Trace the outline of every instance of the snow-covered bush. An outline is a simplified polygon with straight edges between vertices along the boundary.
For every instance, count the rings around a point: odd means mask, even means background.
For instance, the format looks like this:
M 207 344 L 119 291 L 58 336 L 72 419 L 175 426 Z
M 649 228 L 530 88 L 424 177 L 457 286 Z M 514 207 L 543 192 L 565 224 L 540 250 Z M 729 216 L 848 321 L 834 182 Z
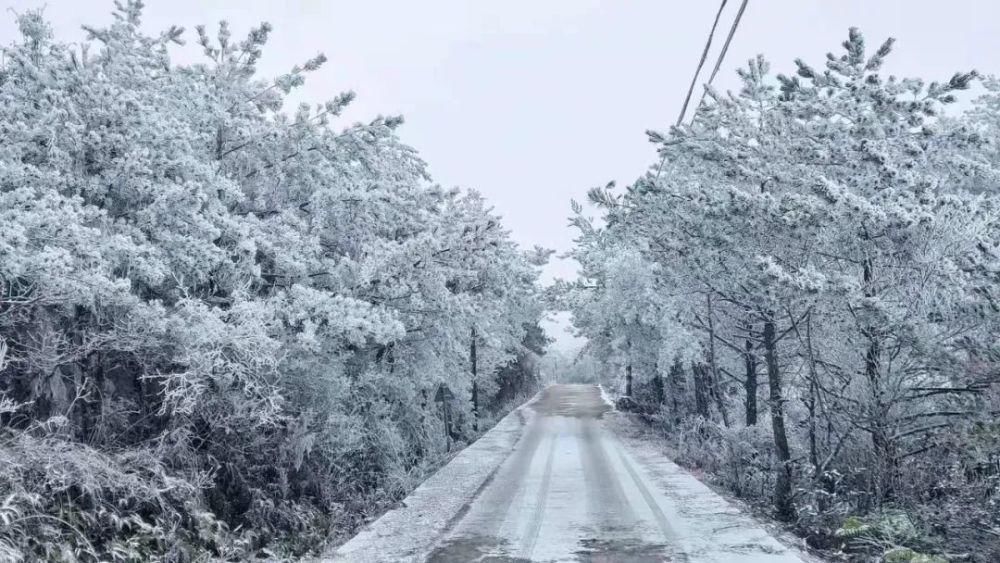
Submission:
M 768 500 L 773 484 L 773 474 L 772 465 L 775 461 L 769 434 L 764 429 L 757 426 L 728 428 L 715 422 L 698 417 L 686 419 L 678 426 L 665 431 L 664 435 L 678 463 L 702 472 L 713 482 L 731 491 L 739 497 L 754 500 Z

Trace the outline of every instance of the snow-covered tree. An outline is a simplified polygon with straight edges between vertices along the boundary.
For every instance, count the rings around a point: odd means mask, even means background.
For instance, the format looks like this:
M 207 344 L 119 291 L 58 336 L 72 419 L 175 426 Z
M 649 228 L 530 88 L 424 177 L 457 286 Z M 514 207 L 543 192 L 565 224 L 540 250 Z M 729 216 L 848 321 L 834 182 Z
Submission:
M 418 155 L 395 135 L 402 119 L 388 116 L 338 129 L 336 121 L 353 93 L 287 113 L 283 100 L 326 60 L 321 54 L 271 81 L 258 78 L 255 67 L 271 29 L 265 23 L 237 41 L 224 22 L 214 35 L 198 27 L 195 38 L 206 56 L 203 63 L 179 67 L 170 61 L 170 46 L 185 37 L 177 27 L 151 37 L 141 29 L 142 1 L 118 3 L 114 22 L 106 28 L 86 28 L 90 40 L 78 48 L 59 43 L 39 13 L 18 16 L 23 39 L 5 49 L 0 77 L 0 326 L 0 449 L 6 469 L 0 479 L 1 506 L 36 513 L 0 530 L 0 552 L 16 559 L 57 558 L 50 550 L 76 550 L 82 560 L 117 558 L 185 560 L 207 548 L 241 559 L 263 548 L 301 554 L 333 533 L 346 534 L 362 512 L 395 500 L 445 455 L 451 437 L 469 440 L 535 380 L 526 357 L 541 351 L 538 253 L 520 251 L 480 195 L 433 186 Z M 433 394 L 444 384 L 454 393 L 456 425 L 448 429 Z
M 791 521 L 799 512 L 870 511 L 929 495 L 934 482 L 912 470 L 940 462 L 962 463 L 963 455 L 950 452 L 949 440 L 969 424 L 981 424 L 980 411 L 990 403 L 988 389 L 996 384 L 993 344 L 997 333 L 994 302 L 996 246 L 996 157 L 989 138 L 994 117 L 990 97 L 979 104 L 981 117 L 944 115 L 944 109 L 977 78 L 976 72 L 958 73 L 944 83 L 882 76 L 881 68 L 893 45 L 891 39 L 869 54 L 859 31 L 851 30 L 842 55 L 829 55 L 822 70 L 797 60 L 795 76 L 769 76 L 769 64 L 760 56 L 739 71 L 742 88 L 733 94 L 710 91 L 692 123 L 649 135 L 659 150 L 659 162 L 625 191 L 593 190 L 590 198 L 603 212 L 601 229 L 575 217 L 581 233 L 575 255 L 582 265 L 582 280 L 567 290 L 581 332 L 601 342 L 628 341 L 632 347 L 663 348 L 680 333 L 695 341 L 687 346 L 693 389 L 680 398 L 695 405 L 688 412 L 734 426 L 726 410 L 742 402 L 746 426 L 756 425 L 758 369 L 767 383 L 766 411 L 770 420 L 772 498 L 777 516 Z M 622 318 L 635 319 L 633 311 L 654 311 L 656 329 L 640 335 Z M 650 290 L 624 295 L 616 278 Z M 670 376 L 674 364 L 660 363 L 659 374 Z M 834 507 L 831 500 L 853 495 L 851 502 Z M 614 358 L 618 350 L 606 348 L 602 357 Z

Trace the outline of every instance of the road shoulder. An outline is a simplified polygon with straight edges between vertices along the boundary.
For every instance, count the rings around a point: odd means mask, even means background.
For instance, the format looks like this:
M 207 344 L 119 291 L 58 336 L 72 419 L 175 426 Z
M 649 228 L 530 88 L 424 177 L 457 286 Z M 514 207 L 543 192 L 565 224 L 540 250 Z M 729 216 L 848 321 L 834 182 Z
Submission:
M 515 447 L 525 427 L 534 414 L 528 407 L 528 402 L 506 416 L 491 429 L 463 450 L 413 491 L 400 507 L 389 511 L 363 529 L 347 542 L 325 554 L 317 561 L 367 563 L 418 561 L 431 549 L 435 541 L 444 535 L 461 518 L 477 495 L 487 486 L 491 478 Z
M 783 552 L 806 563 L 820 563 L 824 560 L 802 548 L 802 540 L 775 522 L 760 518 L 743 502 L 708 485 L 669 459 L 666 449 L 646 427 L 632 415 L 615 411 L 605 416 L 605 427 L 617 436 L 626 449 L 643 467 L 656 483 L 676 504 L 676 512 L 671 519 L 682 538 L 685 550 L 690 555 L 700 555 L 711 559 L 713 555 L 725 558 L 740 555 L 742 560 L 753 561 L 753 553 L 764 555 L 761 560 L 778 560 L 768 556 Z

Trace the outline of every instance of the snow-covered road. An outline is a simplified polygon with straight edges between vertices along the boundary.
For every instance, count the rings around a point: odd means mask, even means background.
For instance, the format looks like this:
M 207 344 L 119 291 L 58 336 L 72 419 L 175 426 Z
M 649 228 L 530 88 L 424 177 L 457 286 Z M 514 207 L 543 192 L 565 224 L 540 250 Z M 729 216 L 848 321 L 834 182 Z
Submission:
M 802 560 L 766 533 L 759 525 L 681 469 L 640 443 L 624 441 L 606 428 L 601 417 L 610 409 L 596 386 L 558 385 L 547 388 L 528 407 L 531 411 L 512 450 L 478 488 L 475 495 L 439 530 L 427 529 L 424 533 L 438 536 L 410 544 L 423 546 L 411 551 L 407 559 L 427 562 L 518 561 L 655 561 L 792 563 Z M 393 535 L 367 538 L 367 543 L 383 541 L 385 547 L 368 561 L 392 553 Z M 342 560 L 362 560 L 363 551 L 349 549 L 340 553 Z M 417 508 L 409 501 L 407 511 Z

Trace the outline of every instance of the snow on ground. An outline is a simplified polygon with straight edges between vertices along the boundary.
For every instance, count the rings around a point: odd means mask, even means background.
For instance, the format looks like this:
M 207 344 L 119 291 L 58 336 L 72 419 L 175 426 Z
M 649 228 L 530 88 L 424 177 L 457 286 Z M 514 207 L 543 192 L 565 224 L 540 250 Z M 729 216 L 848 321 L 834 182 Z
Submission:
M 656 561 L 778 563 L 802 563 L 800 557 L 769 535 L 762 527 L 682 470 L 642 443 L 627 445 L 608 423 L 624 418 L 611 412 L 597 387 L 590 385 L 558 385 L 546 389 L 532 405 L 538 416 L 527 425 L 519 443 L 466 513 L 428 555 L 427 563 L 503 562 Z
M 486 484 L 517 443 L 524 427 L 534 415 L 525 405 L 511 412 L 478 440 L 467 447 L 412 492 L 403 502 L 401 507 L 388 512 L 340 547 L 325 555 L 320 561 L 362 563 L 422 561 L 436 539 L 443 535 L 468 509 L 468 504 Z
M 534 400 L 512 413 L 414 491 L 400 508 L 389 512 L 327 557 L 326 561 L 376 562 L 421 561 L 447 563 L 482 561 L 532 562 L 615 561 L 660 561 L 681 560 L 690 563 L 800 563 L 808 559 L 776 540 L 765 528 L 662 455 L 655 442 L 634 436 L 634 423 L 624 414 L 612 412 L 604 391 L 591 385 L 554 385 L 543 390 Z
M 614 432 L 630 454 L 652 477 L 657 489 L 665 494 L 666 501 L 661 505 L 689 561 L 752 562 L 775 561 L 765 556 L 769 553 L 785 553 L 791 561 L 814 562 L 819 560 L 794 544 L 801 543 L 773 522 L 763 523 L 730 502 L 665 456 L 662 446 L 644 432 L 637 432 L 637 422 L 627 415 L 613 412 L 605 423 Z M 748 549 L 752 552 L 739 553 Z M 782 543 L 775 538 L 781 537 Z
M 607 391 L 601 384 L 598 384 L 598 388 L 600 392 L 601 399 L 606 403 L 613 409 L 615 408 L 615 401 Z

